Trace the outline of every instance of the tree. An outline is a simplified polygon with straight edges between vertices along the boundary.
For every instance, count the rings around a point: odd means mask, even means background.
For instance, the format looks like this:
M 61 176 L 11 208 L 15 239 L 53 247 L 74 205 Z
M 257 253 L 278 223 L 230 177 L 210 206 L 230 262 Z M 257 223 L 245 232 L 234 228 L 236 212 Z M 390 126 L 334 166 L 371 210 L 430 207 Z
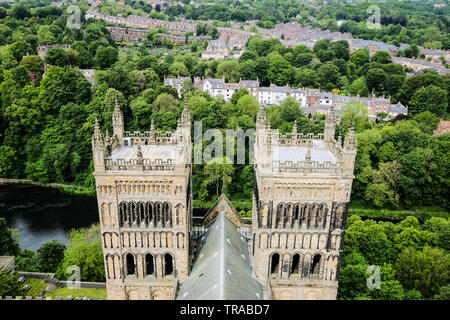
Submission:
M 450 300 L 450 285 L 446 285 L 441 287 L 440 286 L 439 292 L 432 297 L 433 300 Z
M 257 53 L 251 50 L 247 50 L 242 53 L 242 54 L 239 58 L 239 63 L 250 60 L 253 61 L 255 61 L 258 57 Z
M 35 83 L 39 83 L 42 78 L 42 76 L 44 72 L 44 62 L 39 56 L 35 55 L 32 55 L 24 57 L 19 64 L 26 68 L 26 69 L 29 73 L 31 77 L 32 74 L 35 78 Z
M 393 162 L 379 163 L 379 170 L 373 170 L 372 179 L 372 183 L 368 185 L 365 194 L 365 199 L 373 204 L 378 207 L 382 207 L 387 204 L 390 204 L 397 207 L 399 200 L 399 196 L 396 190 L 396 185 L 400 178 L 400 171 L 401 165 L 396 161 L 391 161 Z
M 372 56 L 371 61 L 376 62 L 383 64 L 386 64 L 391 62 L 391 57 L 389 53 L 385 51 L 378 51 Z
M 253 80 L 257 79 L 256 78 L 255 70 L 256 66 L 256 63 L 252 60 L 248 60 L 239 64 L 239 75 L 240 79 Z
M 447 97 L 447 92 L 439 87 L 432 85 L 428 85 L 430 86 L 420 88 L 413 94 L 409 103 L 409 111 L 413 114 L 422 113 L 420 112 L 429 111 L 441 118 L 446 111 L 448 106 Z
M 348 91 L 353 95 L 358 95 L 363 96 L 363 97 L 368 95 L 369 93 L 369 91 L 366 84 L 366 80 L 364 76 L 362 76 L 355 80 L 354 80 L 348 88 Z
M 301 69 L 296 68 L 294 74 L 294 83 L 299 87 L 305 87 L 314 88 L 318 86 L 318 84 L 319 86 L 317 73 L 313 70 L 305 68 L 299 68 Z
M 358 253 L 354 253 L 345 256 L 340 270 L 339 277 L 339 282 L 338 295 L 339 299 L 353 299 L 360 295 L 365 293 L 367 289 L 367 276 L 366 272 L 369 265 L 367 263 L 362 255 Z
M 357 50 L 351 54 L 350 59 L 351 62 L 355 64 L 358 68 L 363 66 L 364 64 L 369 63 L 369 53 L 364 49 L 359 49 Z
M 281 117 L 284 121 L 290 122 L 294 122 L 301 114 L 302 116 L 302 111 L 300 110 L 300 106 L 298 102 L 292 97 L 288 97 L 282 101 L 280 105 Z
M 397 277 L 405 288 L 419 290 L 424 297 L 428 298 L 439 292 L 439 288 L 448 283 L 450 279 L 450 255 L 441 249 L 437 248 L 424 247 L 423 250 L 418 251 L 412 248 L 407 248 L 400 253 L 396 262 L 395 266 Z
M 38 251 L 38 260 L 40 272 L 56 272 L 59 265 L 62 261 L 64 259 L 64 255 L 65 245 L 60 243 L 54 239 L 53 241 L 49 242 L 43 244 Z
M 255 119 L 259 109 L 259 102 L 253 96 L 249 95 L 244 95 L 239 98 L 239 99 L 236 105 L 237 110 L 239 115 L 247 115 L 253 119 Z
M 103 257 L 101 240 L 99 238 L 89 241 L 86 235 L 80 233 L 76 233 L 71 235 L 71 241 L 64 255 L 64 258 L 57 271 L 57 275 L 59 279 L 67 279 L 70 274 L 68 274 L 69 266 L 74 265 L 80 267 L 81 277 L 81 281 L 100 282 L 105 282 L 105 274 Z
M 242 96 L 249 95 L 249 93 L 247 89 L 245 88 L 240 88 L 240 89 L 234 92 L 230 100 L 230 104 L 231 103 L 234 105 L 236 105 L 238 101 Z
M 115 48 L 111 46 L 106 47 L 102 46 L 99 46 L 96 51 L 95 58 L 99 67 L 103 69 L 111 67 L 117 60 L 118 58 L 118 50 Z
M 63 67 L 70 64 L 70 59 L 66 49 L 62 48 L 53 48 L 49 49 L 45 57 L 45 62 L 48 64 Z
M 385 71 L 381 69 L 375 68 L 369 70 L 366 76 L 366 83 L 369 90 L 369 91 L 374 90 L 378 92 L 384 91 L 386 82 L 387 77 Z
M 346 61 L 348 61 L 350 57 L 349 45 L 347 41 L 343 40 L 339 40 L 341 41 L 332 42 L 330 45 L 329 49 L 333 51 L 334 52 L 336 57 L 342 59 Z
M 367 292 L 371 299 L 376 300 L 400 300 L 404 299 L 405 292 L 402 286 L 395 276 L 395 270 L 391 264 L 384 263 L 380 268 L 380 289 L 368 289 Z
M 177 76 L 187 76 L 189 71 L 188 70 L 184 63 L 176 61 L 169 67 L 169 71 L 172 75 Z
M 427 178 L 426 162 L 425 157 L 421 154 L 415 151 L 408 153 L 401 157 L 400 162 L 402 166 L 401 170 L 402 174 L 401 178 L 399 181 L 398 186 L 400 191 L 401 197 L 407 205 L 412 205 L 415 203 L 421 203 L 423 185 L 424 185 Z
M 22 284 L 18 283 L 19 274 L 11 271 L 7 269 L 2 266 L 0 266 L 0 296 L 20 296 L 21 294 L 20 293 L 21 285 Z
M 63 68 L 56 66 L 52 66 L 46 71 L 46 76 L 41 83 L 41 89 L 39 95 L 39 99 L 42 104 L 42 109 L 46 111 L 50 110 L 57 111 L 59 107 L 68 103 L 68 102 L 85 103 L 89 100 L 91 93 L 91 87 L 89 83 L 82 74 L 67 66 Z
M 438 236 L 437 245 L 441 248 L 447 251 L 450 251 L 450 222 L 448 219 L 437 217 L 433 217 L 427 220 L 426 220 L 423 226 L 423 229 L 432 232 Z
M 290 81 L 292 74 L 291 67 L 289 63 L 282 57 L 278 54 L 272 54 L 269 58 L 268 78 L 270 82 L 272 82 L 277 85 L 282 86 L 286 85 Z
M 19 254 L 20 252 L 20 248 L 18 243 L 13 237 L 11 229 L 8 228 L 6 223 L 6 219 L 0 217 L 0 255 L 7 256 L 14 256 Z
M 351 124 L 355 124 L 355 132 L 361 132 L 365 129 L 371 127 L 368 118 L 368 107 L 363 103 L 356 100 L 352 100 L 342 107 L 340 115 L 341 119 L 341 128 L 347 129 Z
M 426 112 L 419 113 L 415 115 L 414 115 L 412 119 L 416 121 L 418 123 L 419 129 L 423 132 L 427 134 L 432 135 L 438 124 L 439 124 L 440 118 L 431 112 L 429 111 L 424 111 Z
M 0 176 L 6 178 L 10 177 L 14 177 L 16 173 L 15 170 L 14 170 L 18 159 L 16 150 L 9 146 L 4 145 L 0 146 Z
M 239 65 L 237 61 L 233 60 L 227 60 L 220 62 L 217 67 L 217 71 L 216 76 L 219 78 L 224 78 L 226 83 L 227 82 L 237 82 L 239 79 Z
M 179 107 L 179 102 L 175 97 L 170 94 L 166 93 L 161 93 L 156 99 L 153 103 L 153 107 L 156 112 L 159 112 L 164 113 L 169 111 L 175 114 L 178 114 L 180 108 Z
M 312 61 L 315 56 L 314 54 L 310 53 L 301 53 L 297 55 L 295 59 L 295 65 L 298 67 L 306 66 L 307 65 Z
M 432 232 L 428 231 L 421 230 L 418 228 L 410 227 L 405 228 L 399 233 L 395 236 L 394 240 L 396 248 L 399 252 L 406 248 L 412 248 L 416 250 L 421 250 L 425 246 L 432 246 L 437 245 L 438 235 Z
M 325 88 L 328 90 L 330 90 L 336 87 L 339 77 L 339 70 L 337 66 L 331 62 L 328 62 L 321 64 L 317 70 L 318 81 L 319 81 L 320 86 Z
M 368 264 L 373 264 L 380 265 L 384 263 L 390 263 L 395 260 L 396 252 L 392 242 L 390 241 L 385 232 L 383 226 L 373 221 L 362 221 L 359 216 L 350 216 L 348 219 L 348 226 L 346 234 L 346 247 L 348 247 L 349 252 L 359 252 L 364 256 Z
M 205 188 L 211 185 L 216 187 L 216 194 L 218 197 L 219 193 L 227 193 L 229 185 L 231 184 L 234 171 L 234 167 L 231 163 L 230 159 L 226 157 L 221 158 L 215 158 L 211 160 L 206 164 L 204 168 L 204 172 L 205 178 L 202 184 Z

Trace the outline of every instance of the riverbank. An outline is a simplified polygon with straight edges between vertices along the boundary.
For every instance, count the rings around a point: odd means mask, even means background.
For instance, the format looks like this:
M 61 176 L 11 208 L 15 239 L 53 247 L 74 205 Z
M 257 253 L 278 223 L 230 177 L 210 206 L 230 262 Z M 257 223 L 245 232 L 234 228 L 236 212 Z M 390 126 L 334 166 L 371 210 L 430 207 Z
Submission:
M 0 185 L 19 184 L 35 185 L 37 186 L 54 188 L 59 190 L 64 193 L 77 195 L 96 196 L 95 192 L 92 188 L 74 185 L 69 184 L 51 183 L 46 182 L 36 181 L 25 179 L 14 179 L 0 178 Z
M 442 208 L 434 206 L 435 207 L 425 207 L 415 208 L 411 210 L 405 209 L 396 210 L 380 208 L 370 208 L 362 202 L 358 200 L 350 201 L 349 210 L 349 215 L 358 215 L 365 218 L 401 220 L 409 216 L 415 216 L 420 220 L 424 220 L 435 217 L 449 218 L 449 212 Z M 10 179 L 0 178 L 0 185 L 17 184 L 26 184 L 52 188 L 56 189 L 66 194 L 87 196 L 91 197 L 95 197 L 96 195 L 95 189 L 76 185 L 55 183 L 50 183 L 21 179 Z M 246 199 L 238 200 L 233 198 L 232 202 L 238 213 L 240 213 L 242 217 L 251 217 L 252 211 L 252 202 Z M 205 201 L 194 199 L 193 202 L 193 209 L 197 209 L 206 213 L 209 209 L 215 203 L 216 199 Z

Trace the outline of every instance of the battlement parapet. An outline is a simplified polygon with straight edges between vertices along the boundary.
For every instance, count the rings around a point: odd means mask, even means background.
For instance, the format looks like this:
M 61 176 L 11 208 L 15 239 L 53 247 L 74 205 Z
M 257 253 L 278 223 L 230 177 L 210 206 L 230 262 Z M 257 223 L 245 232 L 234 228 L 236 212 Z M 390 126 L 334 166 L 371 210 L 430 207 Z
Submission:
M 323 162 L 321 163 L 317 161 L 297 161 L 299 162 L 287 161 L 283 162 L 277 161 L 272 161 L 272 172 L 281 172 L 311 174 L 325 174 L 333 176 L 339 176 L 343 174 L 343 170 L 342 163 L 338 162 L 334 164 L 328 161 Z
M 301 133 L 300 133 L 296 135 L 291 133 L 287 133 L 287 134 L 280 135 L 278 141 L 280 145 L 290 145 L 307 146 L 309 145 L 311 140 L 323 140 L 324 138 L 324 134 L 320 133 L 316 135 L 312 133 L 305 134 Z
M 149 131 L 141 132 L 137 131 L 133 132 L 128 131 L 124 131 L 124 138 L 131 138 L 131 143 L 134 144 L 144 145 L 149 144 L 177 144 L 177 140 L 173 132 L 161 132 L 157 131 L 153 132 Z
M 161 159 L 156 159 L 152 161 L 148 159 L 132 159 L 128 160 L 120 159 L 115 160 L 109 159 L 105 159 L 105 169 L 112 171 L 173 171 L 175 168 L 172 158 L 165 161 Z

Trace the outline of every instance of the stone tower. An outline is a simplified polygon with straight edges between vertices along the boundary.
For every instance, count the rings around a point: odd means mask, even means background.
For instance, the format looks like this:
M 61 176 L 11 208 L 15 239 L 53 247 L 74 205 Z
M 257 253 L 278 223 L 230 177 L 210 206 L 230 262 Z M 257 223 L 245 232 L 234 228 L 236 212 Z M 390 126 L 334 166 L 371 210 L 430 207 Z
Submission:
M 335 112 L 332 107 L 326 119 L 324 134 L 299 134 L 295 123 L 292 134 L 280 135 L 270 128 L 270 122 L 266 124 L 265 110 L 261 108 L 257 116 L 255 150 L 255 181 L 253 203 L 254 213 L 252 218 L 254 265 L 254 269 L 257 279 L 270 285 L 273 299 L 336 299 L 338 285 L 337 281 L 346 225 L 347 209 L 350 198 L 357 144 L 353 128 L 351 127 L 342 147 L 341 137 L 336 141 L 334 136 L 336 123 Z
M 187 278 L 189 271 L 190 244 L 189 235 L 192 227 L 191 152 L 191 120 L 186 103 L 175 132 L 162 132 L 156 131 L 152 120 L 150 131 L 142 132 L 132 132 L 124 131 L 123 115 L 116 101 L 113 116 L 113 136 L 109 137 L 108 130 L 104 136 L 96 120 L 92 142 L 97 196 L 100 219 L 108 299 L 172 299 L 178 282 Z

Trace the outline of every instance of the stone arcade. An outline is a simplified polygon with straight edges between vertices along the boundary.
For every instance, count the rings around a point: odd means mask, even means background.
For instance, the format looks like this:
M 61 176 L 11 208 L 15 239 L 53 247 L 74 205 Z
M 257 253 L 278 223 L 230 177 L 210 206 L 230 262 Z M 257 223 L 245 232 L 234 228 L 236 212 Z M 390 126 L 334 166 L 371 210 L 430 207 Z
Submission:
M 192 225 L 191 159 L 190 114 L 186 107 L 183 111 L 182 116 L 175 131 L 163 133 L 155 130 L 153 123 L 149 131 L 144 133 L 124 131 L 123 115 L 116 102 L 113 117 L 113 136 L 103 135 L 97 122 L 92 140 L 92 146 L 94 155 L 95 177 L 100 218 L 107 287 L 108 299 L 171 299 L 178 281 L 184 281 L 189 273 L 190 233 Z
M 255 179 L 251 227 L 244 226 L 244 222 L 225 195 L 221 196 L 199 226 L 193 226 L 192 203 L 191 117 L 186 103 L 175 132 L 156 132 L 152 121 L 150 132 L 124 132 L 123 116 L 116 101 L 113 116 L 113 135 L 103 134 L 97 121 L 92 138 L 96 184 L 107 285 L 108 299 L 150 300 L 155 299 L 336 299 L 340 259 L 343 247 L 348 205 L 350 198 L 357 144 L 353 127 L 349 131 L 343 145 L 340 135 L 335 141 L 336 114 L 332 107 L 326 119 L 324 134 L 299 134 L 295 124 L 292 134 L 280 135 L 266 122 L 265 109 L 261 107 L 257 117 L 255 151 Z
M 266 125 L 265 111 L 261 108 L 257 117 L 255 151 L 255 177 L 252 225 L 253 237 L 254 271 L 260 281 L 269 283 L 273 299 L 336 299 L 340 258 L 342 250 L 347 216 L 347 207 L 350 197 L 357 143 L 352 126 L 342 148 L 341 136 L 335 141 L 335 112 L 333 107 L 326 119 L 324 134 L 312 135 L 297 134 L 296 123 L 291 134 L 281 135 L 271 130 L 270 122 Z

